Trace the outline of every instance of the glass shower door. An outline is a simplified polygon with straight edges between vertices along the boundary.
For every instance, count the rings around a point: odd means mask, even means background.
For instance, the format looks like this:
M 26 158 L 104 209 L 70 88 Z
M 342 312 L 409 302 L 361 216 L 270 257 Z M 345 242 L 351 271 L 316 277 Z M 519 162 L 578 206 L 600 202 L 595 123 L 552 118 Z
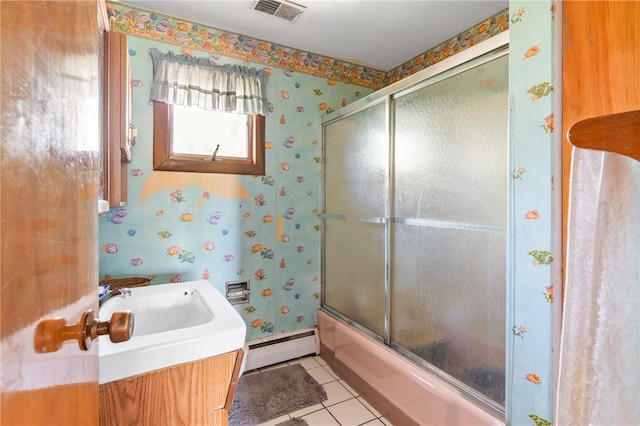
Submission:
M 394 204 L 392 209 L 390 287 L 391 317 L 391 345 L 434 366 L 492 399 L 500 405 L 504 404 L 506 255 L 506 236 L 508 165 L 508 56 L 496 59 L 395 97 L 394 175 L 391 198 Z
M 324 125 L 323 285 L 322 308 L 371 335 L 377 335 L 385 344 L 452 383 L 492 412 L 503 413 L 505 388 L 505 344 L 508 188 L 508 57 L 506 49 L 499 49 L 439 73 L 406 78 L 406 83 L 384 89 L 327 119 Z
M 325 128 L 324 143 L 324 166 L 325 184 L 323 256 L 324 272 L 323 305 L 340 313 L 379 336 L 384 336 L 385 290 L 385 245 L 388 175 L 388 135 L 384 102 L 329 125 Z

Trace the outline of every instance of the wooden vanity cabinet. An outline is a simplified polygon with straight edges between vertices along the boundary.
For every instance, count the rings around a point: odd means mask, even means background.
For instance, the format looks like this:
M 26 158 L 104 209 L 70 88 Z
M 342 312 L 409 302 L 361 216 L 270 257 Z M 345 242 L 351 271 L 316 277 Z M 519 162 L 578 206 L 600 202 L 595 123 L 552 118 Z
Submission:
M 104 45 L 103 70 L 103 152 L 102 197 L 108 201 L 110 207 L 117 207 L 125 205 L 127 201 L 127 175 L 131 149 L 130 125 L 131 103 L 131 84 L 129 59 L 126 34 L 106 30 L 103 40 Z
M 100 385 L 100 426 L 141 425 L 169 425 L 228 426 L 228 413 L 234 398 L 243 357 L 243 349 L 236 351 L 162 369 Z

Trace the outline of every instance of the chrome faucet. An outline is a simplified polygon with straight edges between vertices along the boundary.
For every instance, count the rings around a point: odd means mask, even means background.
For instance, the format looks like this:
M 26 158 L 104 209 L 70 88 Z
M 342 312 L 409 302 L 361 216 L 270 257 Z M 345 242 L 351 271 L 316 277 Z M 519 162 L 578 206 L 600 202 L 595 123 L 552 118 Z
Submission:
M 108 293 L 100 298 L 99 299 L 99 307 L 101 307 L 103 303 L 104 303 L 113 297 L 119 295 L 126 299 L 127 298 L 131 297 L 132 293 L 130 289 L 126 288 L 123 288 L 119 289 L 113 290 Z

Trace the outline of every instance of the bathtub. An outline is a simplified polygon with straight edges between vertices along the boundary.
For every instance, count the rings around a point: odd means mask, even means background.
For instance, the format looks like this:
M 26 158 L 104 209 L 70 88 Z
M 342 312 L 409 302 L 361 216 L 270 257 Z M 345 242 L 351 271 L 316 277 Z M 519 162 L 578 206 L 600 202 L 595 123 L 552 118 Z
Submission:
M 320 309 L 316 317 L 320 338 L 320 355 L 336 373 L 369 402 L 386 418 L 394 425 L 505 425 L 504 421 L 495 417 L 466 398 L 459 390 L 442 379 L 412 363 L 388 347 L 329 315 Z

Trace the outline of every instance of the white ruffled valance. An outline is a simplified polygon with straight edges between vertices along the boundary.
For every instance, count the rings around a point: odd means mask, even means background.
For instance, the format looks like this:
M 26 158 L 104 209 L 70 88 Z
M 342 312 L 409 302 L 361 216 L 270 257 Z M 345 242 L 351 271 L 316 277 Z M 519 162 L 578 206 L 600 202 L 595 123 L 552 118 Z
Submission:
M 265 71 L 238 65 L 218 65 L 206 58 L 183 55 L 176 55 L 171 52 L 161 53 L 154 47 L 149 52 L 153 60 L 154 75 L 149 100 L 185 106 L 194 106 L 208 110 L 255 115 L 258 114 L 265 115 L 266 109 L 266 80 L 269 74 Z

